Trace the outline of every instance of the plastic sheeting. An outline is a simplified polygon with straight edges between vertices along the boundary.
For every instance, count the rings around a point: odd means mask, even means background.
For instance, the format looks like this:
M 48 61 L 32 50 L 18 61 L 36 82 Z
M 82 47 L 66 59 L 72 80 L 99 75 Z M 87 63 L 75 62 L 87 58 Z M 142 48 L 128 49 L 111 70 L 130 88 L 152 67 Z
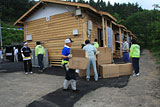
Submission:
M 112 28 L 108 27 L 107 28 L 107 36 L 108 44 L 108 48 L 109 46 L 112 50 L 113 52 L 113 45 L 112 47 L 113 42 L 113 38 L 112 40 L 113 33 Z
M 120 41 L 120 35 L 118 33 L 116 36 L 116 41 Z
M 122 32 L 121 37 L 123 41 L 124 38 L 124 34 Z

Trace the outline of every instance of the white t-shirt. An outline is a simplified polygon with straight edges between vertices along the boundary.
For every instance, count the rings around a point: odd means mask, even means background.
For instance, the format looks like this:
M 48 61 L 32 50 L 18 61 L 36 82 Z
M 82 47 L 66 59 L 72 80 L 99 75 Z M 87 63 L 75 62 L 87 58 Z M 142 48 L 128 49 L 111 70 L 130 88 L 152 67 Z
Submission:
M 18 53 L 18 49 L 15 49 L 14 51 L 14 55 L 17 55 Z

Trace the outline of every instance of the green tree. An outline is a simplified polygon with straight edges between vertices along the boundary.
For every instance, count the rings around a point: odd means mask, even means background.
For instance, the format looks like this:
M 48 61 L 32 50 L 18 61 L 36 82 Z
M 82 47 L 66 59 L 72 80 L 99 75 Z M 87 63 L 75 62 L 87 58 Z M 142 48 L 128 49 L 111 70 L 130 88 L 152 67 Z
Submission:
M 120 24 L 125 24 L 125 20 L 121 18 L 121 17 L 118 13 L 114 13 L 113 16 L 114 17 L 117 19 L 117 23 Z
M 94 0 L 89 0 L 89 5 L 90 5 L 95 8 L 96 8 L 96 4 Z
M 153 44 L 152 40 L 155 41 L 154 37 L 155 39 L 157 36 L 153 34 L 156 34 L 158 27 L 156 29 L 153 27 L 158 26 L 157 22 L 160 21 L 159 18 L 160 20 L 160 11 L 154 10 L 148 11 L 150 10 L 144 10 L 146 11 L 138 12 L 132 15 L 127 18 L 125 26 L 129 29 L 138 37 L 139 43 L 141 43 L 142 46 L 146 48 L 151 48 Z
M 0 0 L 0 9 L 1 9 L 0 13 L 1 11 L 0 16 L 1 20 L 5 22 L 6 23 L 14 24 L 12 23 L 15 21 L 27 11 L 36 3 L 34 0 L 30 1 L 31 0 Z
M 3 43 L 2 41 L 4 47 L 7 45 L 9 45 L 17 43 L 23 42 L 24 38 L 23 40 L 24 36 L 22 35 L 24 35 L 24 31 L 22 30 L 17 30 L 17 28 L 13 26 L 12 26 L 2 23 L 2 27 L 3 25 L 2 30 L 2 39 Z

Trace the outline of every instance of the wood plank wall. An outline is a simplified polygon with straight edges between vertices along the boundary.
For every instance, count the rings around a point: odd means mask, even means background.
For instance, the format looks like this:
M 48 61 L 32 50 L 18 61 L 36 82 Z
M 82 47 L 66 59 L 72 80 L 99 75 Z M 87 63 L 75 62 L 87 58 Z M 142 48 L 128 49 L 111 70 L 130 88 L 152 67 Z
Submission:
M 91 38 L 91 43 L 95 42 L 94 41 L 94 39 L 98 39 L 98 28 L 102 28 L 102 26 L 101 17 L 99 17 L 95 15 L 88 12 L 87 11 L 86 19 L 87 21 L 90 20 L 92 21 L 93 29 L 92 27 Z M 88 39 L 89 39 L 89 38 L 88 37 Z
M 48 50 L 49 56 L 49 60 L 51 65 L 54 66 L 60 65 L 61 61 L 61 53 L 63 48 L 65 44 L 64 42 L 66 38 L 70 37 L 74 42 L 73 43 L 72 48 L 81 48 L 82 38 L 82 28 L 83 22 L 82 24 L 82 20 L 80 17 L 79 24 L 78 26 L 78 17 L 73 16 L 72 17 L 70 13 L 66 12 L 66 13 L 50 16 L 50 20 L 47 22 L 45 18 L 43 18 L 29 22 L 25 23 L 24 26 L 24 40 L 26 40 L 26 34 L 28 34 L 32 35 L 32 41 L 29 41 L 29 45 L 31 49 L 34 49 L 36 45 L 36 41 L 40 41 L 42 42 L 44 47 Z M 73 29 L 79 29 L 80 27 L 80 32 L 79 30 L 80 35 L 78 36 L 73 36 Z

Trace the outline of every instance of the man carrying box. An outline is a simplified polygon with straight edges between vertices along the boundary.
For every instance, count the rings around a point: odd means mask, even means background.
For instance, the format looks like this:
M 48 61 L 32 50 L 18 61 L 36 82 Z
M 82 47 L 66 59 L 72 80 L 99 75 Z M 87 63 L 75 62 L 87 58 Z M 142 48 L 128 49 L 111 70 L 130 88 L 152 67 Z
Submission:
M 90 65 L 92 64 L 94 72 L 94 77 L 95 81 L 98 81 L 98 76 L 96 66 L 96 62 L 94 54 L 98 51 L 97 50 L 93 45 L 91 45 L 89 40 L 86 40 L 85 42 L 86 46 L 83 47 L 83 51 L 84 49 L 87 53 L 88 52 L 89 61 L 86 74 L 87 75 L 86 78 L 88 82 L 90 78 Z
M 64 82 L 63 90 L 66 91 L 68 90 L 69 82 L 71 79 L 71 85 L 73 93 L 74 92 L 78 92 L 79 91 L 76 87 L 76 75 L 75 70 L 71 69 L 69 69 L 69 58 L 73 57 L 72 56 L 70 53 L 70 47 L 72 46 L 72 42 L 74 42 L 69 38 L 68 37 L 65 41 L 65 45 L 66 44 L 63 49 L 62 52 L 62 57 L 61 55 L 62 61 L 62 65 L 65 69 L 66 74 Z

